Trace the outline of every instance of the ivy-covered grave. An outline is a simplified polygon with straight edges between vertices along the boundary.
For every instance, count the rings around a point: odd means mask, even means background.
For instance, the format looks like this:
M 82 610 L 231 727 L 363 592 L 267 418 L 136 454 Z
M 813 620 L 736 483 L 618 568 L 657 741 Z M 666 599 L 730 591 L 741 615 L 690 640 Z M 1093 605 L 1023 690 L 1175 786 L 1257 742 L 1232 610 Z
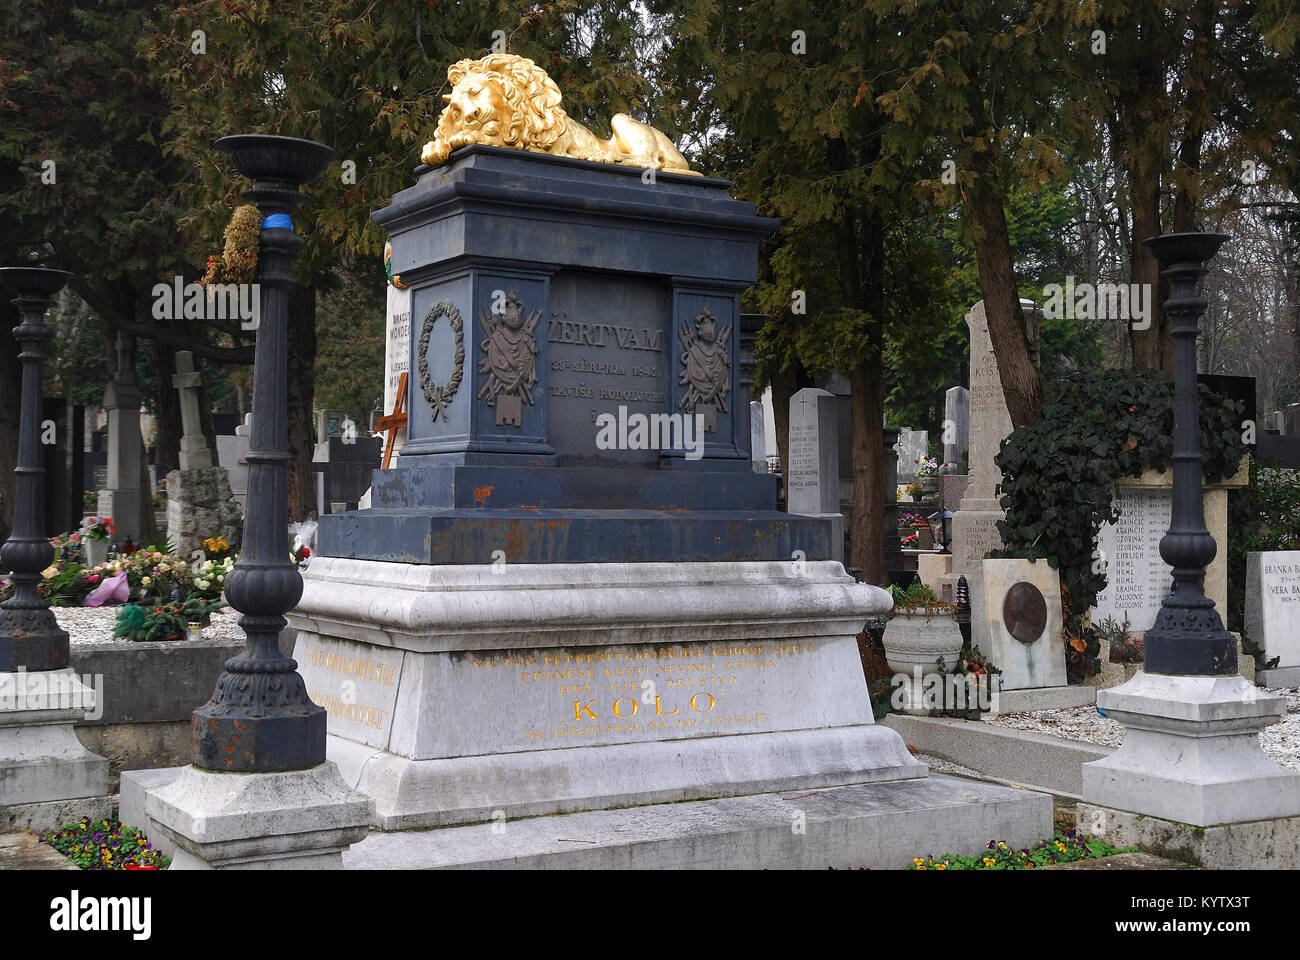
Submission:
M 1044 402 L 1034 423 L 1016 430 L 1005 440 L 996 461 L 1004 477 L 998 491 L 1007 516 L 998 525 L 1005 547 L 991 556 L 1046 559 L 1060 572 L 1067 667 L 1070 682 L 1078 683 L 1100 671 L 1104 629 L 1090 616 L 1111 576 L 1130 558 L 1109 556 L 1098 546 L 1103 524 L 1117 524 L 1122 516 L 1116 490 L 1145 483 L 1150 489 L 1167 489 L 1167 479 L 1156 476 L 1170 469 L 1173 449 L 1173 381 L 1160 371 L 1079 371 L 1062 379 Z M 1221 484 L 1241 472 L 1244 445 L 1241 405 L 1200 387 L 1200 435 L 1205 485 Z M 1149 550 L 1163 532 L 1152 519 L 1142 534 L 1129 534 Z M 1221 542 L 1220 556 L 1226 555 L 1226 532 L 1211 530 Z

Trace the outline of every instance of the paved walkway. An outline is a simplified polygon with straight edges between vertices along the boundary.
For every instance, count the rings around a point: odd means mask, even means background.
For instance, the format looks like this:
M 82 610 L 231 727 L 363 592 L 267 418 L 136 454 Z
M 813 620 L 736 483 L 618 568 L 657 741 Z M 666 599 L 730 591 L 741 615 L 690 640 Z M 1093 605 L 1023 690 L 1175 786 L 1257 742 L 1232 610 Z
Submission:
M 78 870 L 77 866 L 49 845 L 40 843 L 36 836 L 28 832 L 0 834 L 0 870 Z

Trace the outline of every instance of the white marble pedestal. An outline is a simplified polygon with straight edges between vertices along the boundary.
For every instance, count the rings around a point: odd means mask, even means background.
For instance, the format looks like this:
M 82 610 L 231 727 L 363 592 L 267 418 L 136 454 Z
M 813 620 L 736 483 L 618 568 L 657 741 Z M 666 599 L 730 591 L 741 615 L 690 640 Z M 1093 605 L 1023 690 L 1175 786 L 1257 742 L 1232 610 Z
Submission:
M 1122 686 L 1098 691 L 1097 704 L 1126 727 L 1125 742 L 1111 755 L 1083 766 L 1083 800 L 1088 804 L 1199 827 L 1300 816 L 1300 775 L 1271 761 L 1260 748 L 1257 733 L 1285 715 L 1285 700 L 1265 694 L 1239 676 L 1212 677 L 1170 676 L 1140 672 Z
M 157 848 L 173 857 L 171 869 L 340 869 L 344 850 L 367 835 L 372 814 L 372 803 L 345 785 L 332 761 L 307 770 L 269 773 L 219 773 L 192 767 L 123 773 L 121 820 L 139 827 Z
M 53 671 L 0 673 L 0 832 L 30 830 L 37 834 L 51 831 L 82 818 L 101 819 L 110 816 L 109 761 L 90 752 L 78 741 L 72 725 L 95 711 L 96 694 L 69 668 Z

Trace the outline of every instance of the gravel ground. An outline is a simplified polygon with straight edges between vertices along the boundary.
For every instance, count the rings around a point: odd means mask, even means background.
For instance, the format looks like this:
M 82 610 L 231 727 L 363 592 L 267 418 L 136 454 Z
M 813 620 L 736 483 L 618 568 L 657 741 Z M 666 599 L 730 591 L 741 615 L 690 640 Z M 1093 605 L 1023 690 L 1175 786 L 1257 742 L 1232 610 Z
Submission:
M 70 643 L 118 643 L 130 645 L 132 641 L 113 638 L 112 633 L 119 607 L 115 606 L 100 607 L 58 607 L 52 608 L 60 627 L 69 632 Z M 212 615 L 212 625 L 203 629 L 200 636 L 204 639 L 242 641 L 245 635 L 237 623 L 238 614 L 230 610 Z
M 1117 721 L 1100 716 L 1092 705 L 1065 709 L 1036 711 L 1002 715 L 988 722 L 1022 730 L 1043 733 L 1069 740 L 1115 746 L 1123 743 L 1124 729 Z M 1288 713 L 1281 721 L 1260 732 L 1261 746 L 1266 754 L 1282 765 L 1300 771 L 1300 688 L 1269 688 L 1267 693 L 1286 698 Z
M 987 775 L 948 760 L 920 753 L 916 753 L 914 758 L 930 766 L 931 772 L 960 775 L 985 780 L 989 779 Z

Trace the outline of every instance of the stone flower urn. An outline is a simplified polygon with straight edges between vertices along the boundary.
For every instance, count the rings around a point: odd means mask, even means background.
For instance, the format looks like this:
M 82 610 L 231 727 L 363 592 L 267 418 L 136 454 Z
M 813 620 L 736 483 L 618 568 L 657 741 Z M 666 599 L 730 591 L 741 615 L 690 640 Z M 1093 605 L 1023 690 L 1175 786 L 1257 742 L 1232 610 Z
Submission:
M 882 641 L 888 665 L 894 672 L 908 678 L 901 688 L 904 692 L 902 713 L 928 713 L 928 708 L 922 701 L 923 683 L 918 681 L 918 667 L 921 682 L 927 675 L 950 673 L 957 669 L 964 640 L 956 621 L 955 610 L 920 606 L 911 611 L 896 606 L 884 630 Z
M 97 539 L 83 538 L 82 545 L 87 567 L 92 568 L 106 562 L 109 546 L 109 542 L 105 539 Z

